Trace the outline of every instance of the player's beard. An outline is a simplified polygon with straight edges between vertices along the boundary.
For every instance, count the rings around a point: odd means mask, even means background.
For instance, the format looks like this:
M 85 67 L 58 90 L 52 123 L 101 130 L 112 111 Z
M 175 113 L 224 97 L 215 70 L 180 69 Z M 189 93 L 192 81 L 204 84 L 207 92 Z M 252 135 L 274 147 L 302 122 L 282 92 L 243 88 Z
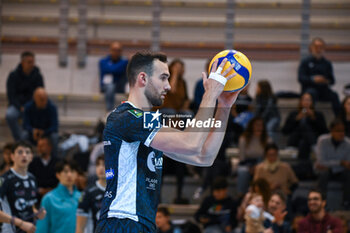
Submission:
M 156 88 L 154 86 L 152 82 L 153 81 L 150 81 L 145 90 L 145 95 L 149 103 L 153 106 L 161 106 L 163 103 L 163 101 L 161 97 L 161 94 L 158 94 L 158 92 Z

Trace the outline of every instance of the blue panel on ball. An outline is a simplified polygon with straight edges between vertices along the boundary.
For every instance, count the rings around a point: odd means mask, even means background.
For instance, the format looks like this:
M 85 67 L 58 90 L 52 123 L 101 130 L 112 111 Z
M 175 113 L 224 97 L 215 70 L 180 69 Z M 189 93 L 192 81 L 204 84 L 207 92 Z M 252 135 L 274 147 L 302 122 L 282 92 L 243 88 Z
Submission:
M 249 72 L 247 68 L 238 63 L 234 56 L 235 52 L 231 50 L 225 57 L 222 57 L 218 59 L 218 64 L 219 64 L 225 59 L 223 58 L 227 58 L 227 59 L 231 64 L 235 64 L 234 69 L 236 72 L 244 78 L 246 83 L 249 81 Z

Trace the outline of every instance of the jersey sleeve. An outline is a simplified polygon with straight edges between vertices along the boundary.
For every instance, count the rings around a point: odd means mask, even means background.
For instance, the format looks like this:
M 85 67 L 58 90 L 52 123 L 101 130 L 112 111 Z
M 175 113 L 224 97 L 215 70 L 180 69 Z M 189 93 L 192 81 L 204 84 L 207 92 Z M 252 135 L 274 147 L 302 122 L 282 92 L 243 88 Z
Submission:
M 135 109 L 130 109 L 118 114 L 113 112 L 108 118 L 106 126 L 107 131 L 112 135 L 124 141 L 129 142 L 133 142 L 138 141 L 142 142 L 145 146 L 149 147 L 154 137 L 159 130 L 161 126 L 159 121 L 159 125 L 155 124 L 158 122 L 154 122 L 153 126 L 151 126 L 144 124 L 144 115 L 142 111 Z
M 84 191 L 80 197 L 77 212 L 77 216 L 81 216 L 88 217 L 89 215 L 90 203 L 93 203 L 93 200 L 90 200 L 90 196 L 88 192 L 86 190 L 85 193 Z

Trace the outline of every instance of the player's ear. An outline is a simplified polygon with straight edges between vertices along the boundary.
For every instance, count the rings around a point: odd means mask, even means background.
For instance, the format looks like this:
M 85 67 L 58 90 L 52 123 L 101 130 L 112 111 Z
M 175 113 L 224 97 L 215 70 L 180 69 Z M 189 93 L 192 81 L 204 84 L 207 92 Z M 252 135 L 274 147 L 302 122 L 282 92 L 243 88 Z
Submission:
M 142 87 L 146 86 L 147 82 L 147 74 L 144 72 L 140 72 L 137 77 L 137 83 L 140 84 L 138 85 Z

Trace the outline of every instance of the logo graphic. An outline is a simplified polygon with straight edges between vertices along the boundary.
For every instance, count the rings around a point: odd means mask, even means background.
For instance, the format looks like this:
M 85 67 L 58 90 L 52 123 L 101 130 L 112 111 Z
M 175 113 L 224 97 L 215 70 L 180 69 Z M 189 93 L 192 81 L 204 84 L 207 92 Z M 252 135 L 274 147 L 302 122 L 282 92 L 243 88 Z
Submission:
M 161 112 L 160 114 L 158 109 L 156 112 L 144 112 L 144 128 L 147 129 L 151 129 L 160 128 L 161 126 L 161 119 L 160 121 Z
M 149 153 L 147 160 L 147 165 L 150 171 L 152 172 L 156 172 L 156 169 L 162 169 L 163 159 L 162 157 L 158 158 L 155 158 L 155 154 L 153 151 Z
M 132 114 L 134 117 L 138 118 L 142 117 L 143 113 L 142 115 L 142 111 L 134 109 L 130 110 L 127 111 Z
M 110 169 L 106 170 L 105 175 L 106 173 L 106 179 L 108 180 L 113 178 L 114 176 L 114 171 L 111 167 Z

